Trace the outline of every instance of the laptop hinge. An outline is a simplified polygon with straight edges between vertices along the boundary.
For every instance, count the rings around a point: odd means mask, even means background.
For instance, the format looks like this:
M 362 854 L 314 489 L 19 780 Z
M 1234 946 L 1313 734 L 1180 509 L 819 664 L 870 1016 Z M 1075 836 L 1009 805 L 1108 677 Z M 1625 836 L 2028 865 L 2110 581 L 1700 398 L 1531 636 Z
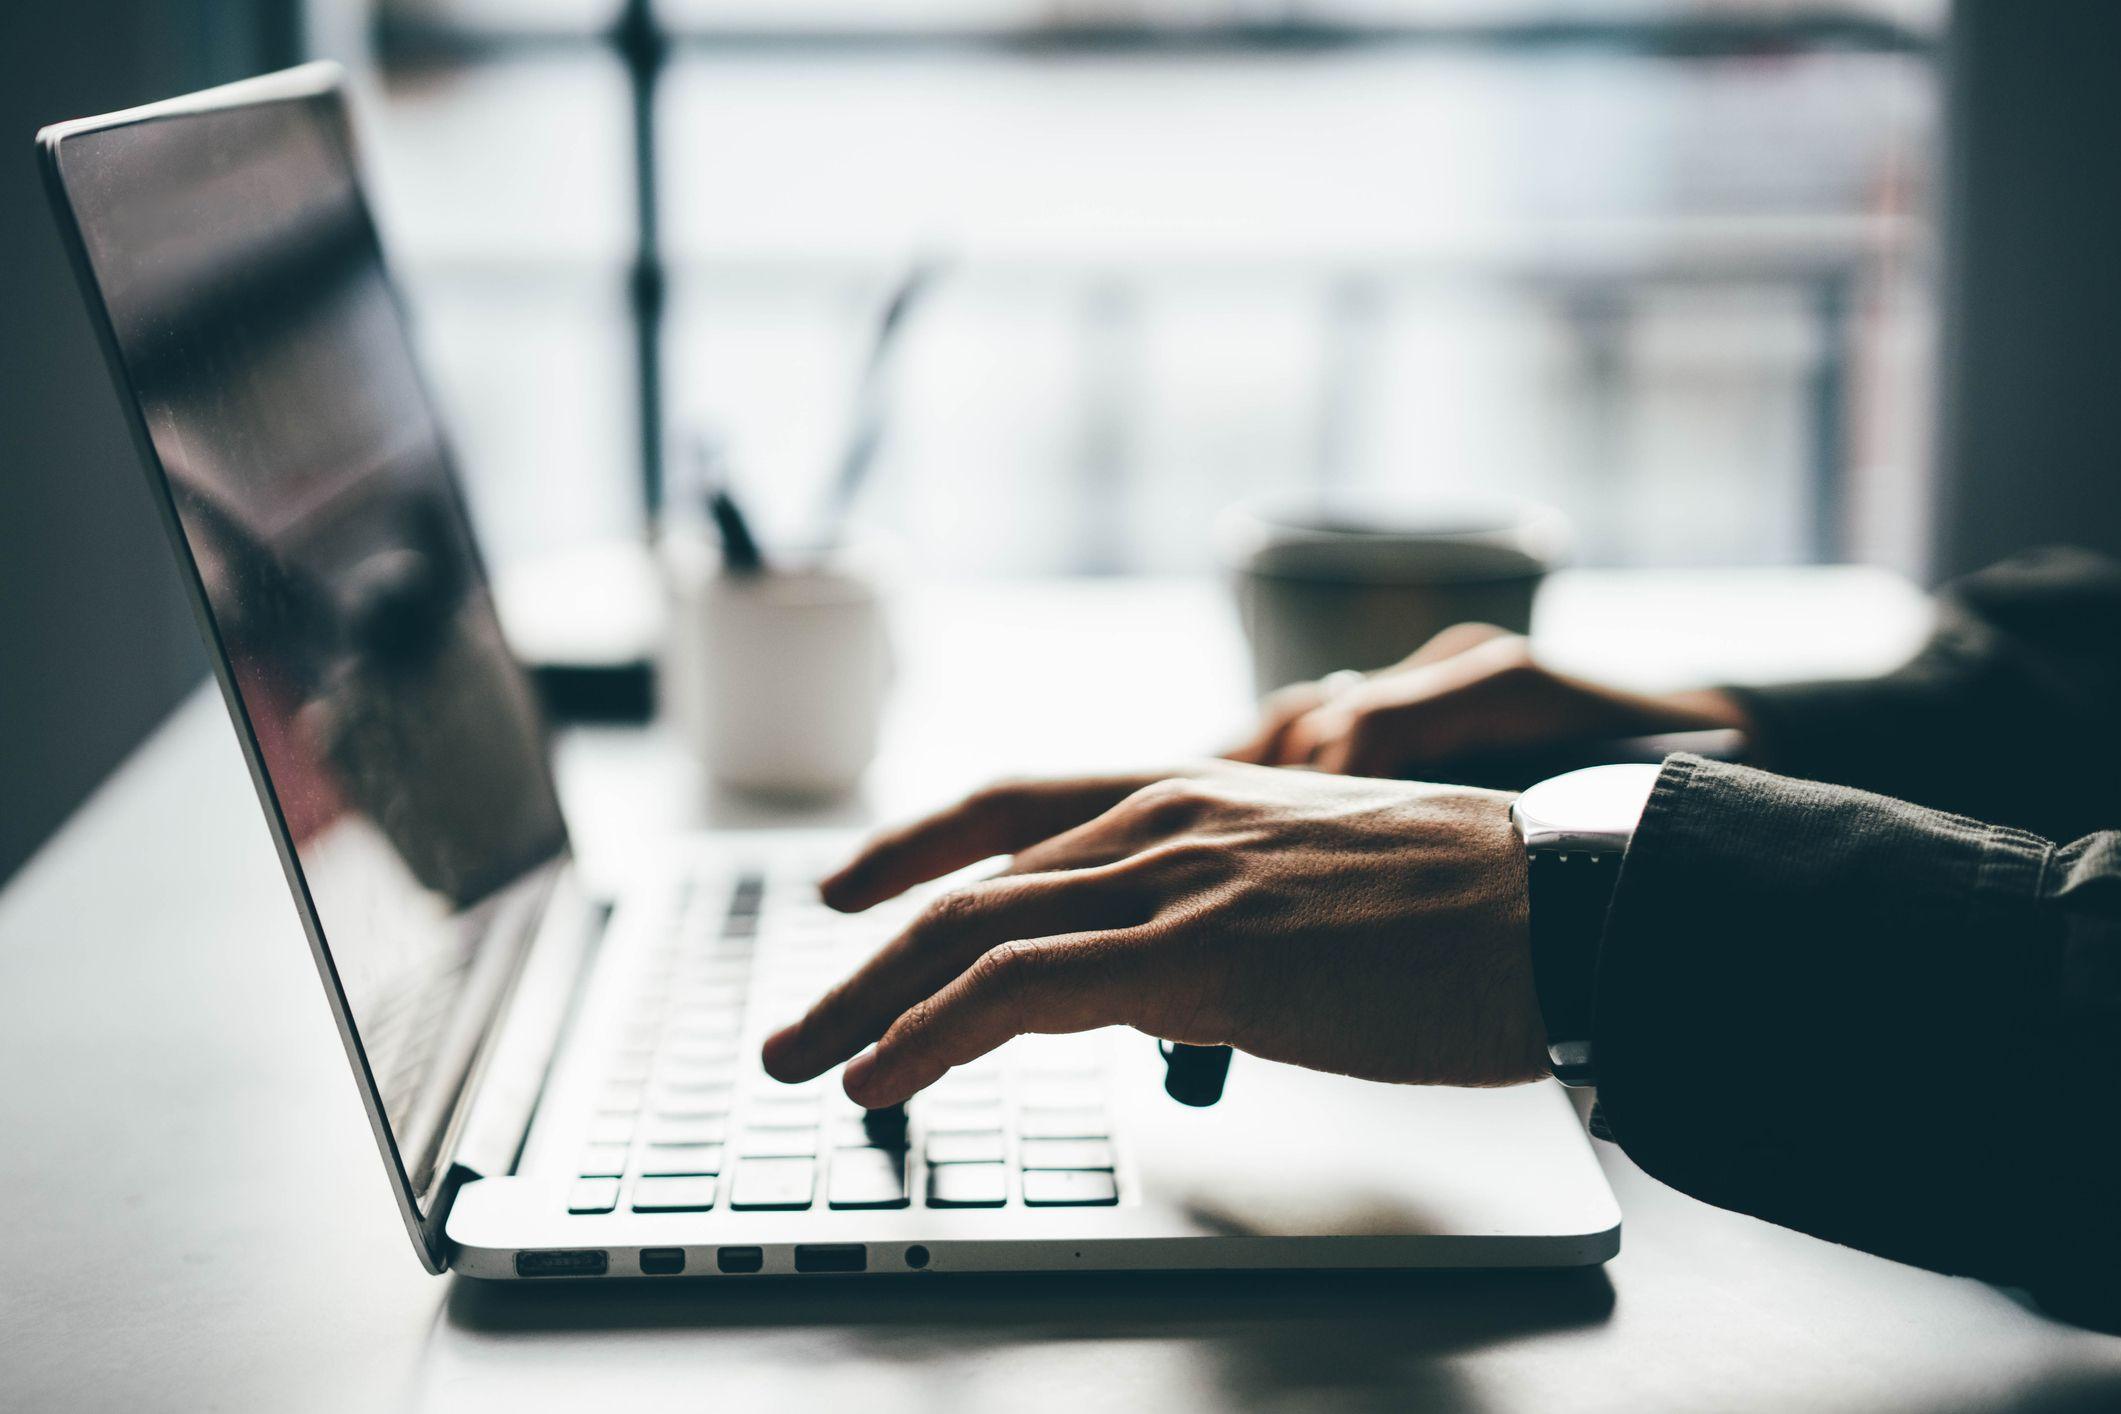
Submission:
M 553 1063 L 580 997 L 608 911 L 587 897 L 571 864 L 559 873 L 483 1065 L 478 1070 L 459 1131 L 444 1158 L 427 1204 L 430 1247 L 437 1245 L 456 1191 L 470 1179 L 504 1175 L 514 1171 Z

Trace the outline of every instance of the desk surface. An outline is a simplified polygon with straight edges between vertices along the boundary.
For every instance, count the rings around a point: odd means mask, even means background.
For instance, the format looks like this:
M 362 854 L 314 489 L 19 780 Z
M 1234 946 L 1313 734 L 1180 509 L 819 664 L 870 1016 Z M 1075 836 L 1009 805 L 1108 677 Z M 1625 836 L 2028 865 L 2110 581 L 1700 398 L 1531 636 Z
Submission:
M 1987 1286 L 1913 1270 L 1707 1208 L 1649 1181 L 1610 1145 L 1597 1146 L 1626 1213 L 1625 1251 L 1603 1271 L 1569 1274 L 912 1280 L 884 1284 L 500 1289 L 422 1275 L 403 1235 L 219 702 L 193 697 L 0 896 L 0 1405 L 28 1408 L 445 1409 L 603 1408 L 649 1400 L 855 1410 L 1319 1408 L 1901 1410 L 2121 1407 L 2121 1342 L 2056 1325 Z M 902 813 L 998 770 L 1156 759 L 1200 749 L 1244 717 L 1240 650 L 1209 585 L 1111 583 L 932 590 L 908 598 L 899 707 L 868 796 L 842 813 Z M 1560 655 L 1638 680 L 1866 670 L 1905 651 L 1924 619 L 1910 591 L 1880 576 L 1574 576 L 1555 585 L 1540 630 Z M 701 796 L 667 740 L 597 732 L 567 742 L 563 775 L 578 831 L 592 856 L 671 823 L 746 821 L 757 809 Z M 1804 642 L 1803 628 L 1835 623 L 1832 652 Z

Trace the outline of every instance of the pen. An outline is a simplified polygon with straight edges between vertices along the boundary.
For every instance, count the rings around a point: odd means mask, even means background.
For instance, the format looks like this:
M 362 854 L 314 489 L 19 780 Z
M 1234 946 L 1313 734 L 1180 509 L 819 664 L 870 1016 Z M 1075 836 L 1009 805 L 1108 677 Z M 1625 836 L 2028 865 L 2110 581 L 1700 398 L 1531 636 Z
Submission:
M 725 486 L 717 486 L 709 495 L 708 509 L 720 535 L 724 568 L 732 574 L 749 576 L 762 572 L 766 567 L 763 555 L 741 510 Z

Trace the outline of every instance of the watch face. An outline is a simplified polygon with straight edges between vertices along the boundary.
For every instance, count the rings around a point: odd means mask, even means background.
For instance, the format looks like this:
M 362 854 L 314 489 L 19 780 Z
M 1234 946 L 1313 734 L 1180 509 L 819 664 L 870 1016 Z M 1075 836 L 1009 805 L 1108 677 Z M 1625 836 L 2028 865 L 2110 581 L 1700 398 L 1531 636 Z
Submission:
M 1528 851 L 1586 850 L 1598 852 L 1624 852 L 1645 806 L 1660 769 L 1644 763 L 1593 767 L 1560 775 L 1535 785 L 1520 797 L 1512 810 Z

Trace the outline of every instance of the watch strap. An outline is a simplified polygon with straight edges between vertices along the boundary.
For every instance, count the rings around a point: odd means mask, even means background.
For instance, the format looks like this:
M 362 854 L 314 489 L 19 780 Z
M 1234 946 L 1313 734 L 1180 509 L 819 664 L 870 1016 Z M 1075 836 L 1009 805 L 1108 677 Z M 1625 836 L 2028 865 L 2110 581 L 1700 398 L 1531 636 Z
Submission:
M 1533 852 L 1527 854 L 1529 933 L 1535 988 L 1548 1041 L 1549 1060 L 1557 1077 L 1571 1085 L 1591 1084 L 1591 1038 L 1598 958 L 1605 921 L 1617 884 L 1621 854 L 1586 851 Z

